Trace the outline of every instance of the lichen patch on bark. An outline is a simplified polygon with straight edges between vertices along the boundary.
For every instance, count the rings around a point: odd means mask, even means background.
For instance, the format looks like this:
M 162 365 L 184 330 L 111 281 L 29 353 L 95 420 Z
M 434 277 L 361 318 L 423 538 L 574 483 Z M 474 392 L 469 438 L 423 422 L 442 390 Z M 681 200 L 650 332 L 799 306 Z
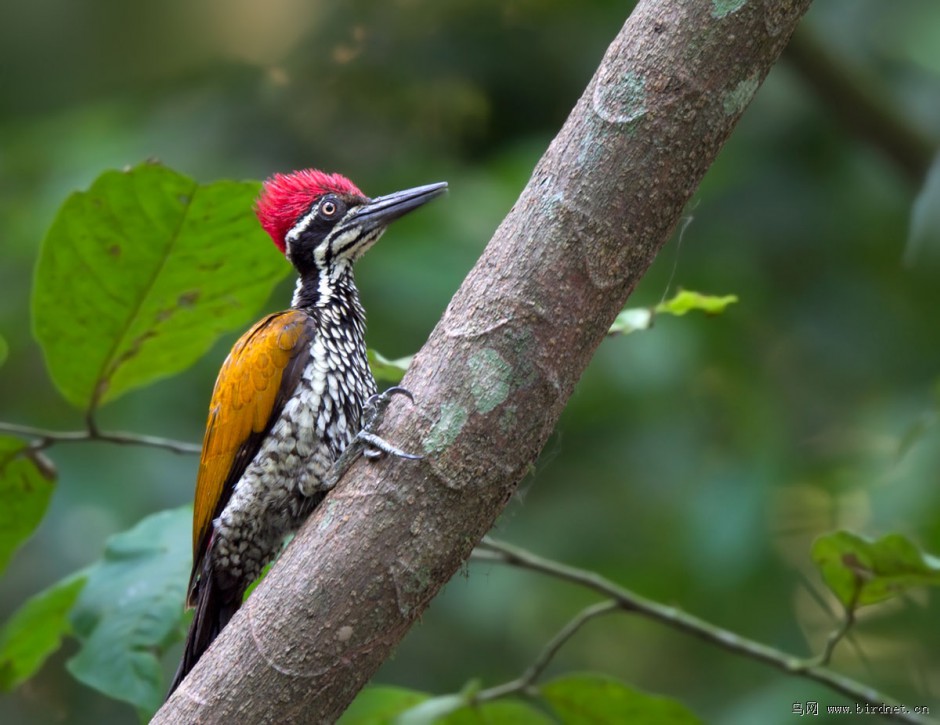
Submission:
M 476 410 L 482 414 L 488 413 L 504 402 L 511 392 L 512 367 L 493 348 L 484 348 L 473 354 L 468 360 L 470 389 L 475 402 Z
M 466 423 L 469 413 L 466 407 L 455 402 L 449 401 L 442 404 L 439 419 L 424 438 L 422 444 L 425 452 L 430 455 L 438 453 L 446 448 L 454 442 Z

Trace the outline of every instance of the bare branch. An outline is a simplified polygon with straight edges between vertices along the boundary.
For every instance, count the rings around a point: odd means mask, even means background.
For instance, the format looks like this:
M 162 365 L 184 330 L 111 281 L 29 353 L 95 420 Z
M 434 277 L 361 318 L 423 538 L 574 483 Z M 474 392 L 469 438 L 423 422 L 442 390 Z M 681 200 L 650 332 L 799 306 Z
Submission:
M 0 432 L 26 436 L 34 439 L 30 447 L 38 450 L 47 448 L 58 443 L 88 442 L 92 441 L 157 448 L 180 454 L 198 454 L 202 448 L 198 445 L 166 438 L 116 431 L 101 431 L 96 428 L 87 430 L 71 431 L 58 431 L 4 422 L 0 422 Z
M 485 537 L 473 555 L 476 560 L 500 563 L 540 573 L 590 589 L 610 599 L 621 609 L 641 615 L 720 647 L 726 651 L 764 663 L 788 674 L 814 681 L 857 702 L 873 705 L 900 705 L 894 699 L 875 689 L 826 668 L 818 658 L 805 659 L 790 655 L 712 624 L 676 608 L 663 605 L 636 594 L 594 573 L 540 557 L 523 549 Z M 886 713 L 885 717 L 907 723 L 925 723 L 930 721 L 913 714 Z M 840 627 L 841 634 L 827 645 L 826 651 L 829 655 L 835 645 L 851 624 Z M 610 607 L 610 602 L 603 602 L 603 606 Z

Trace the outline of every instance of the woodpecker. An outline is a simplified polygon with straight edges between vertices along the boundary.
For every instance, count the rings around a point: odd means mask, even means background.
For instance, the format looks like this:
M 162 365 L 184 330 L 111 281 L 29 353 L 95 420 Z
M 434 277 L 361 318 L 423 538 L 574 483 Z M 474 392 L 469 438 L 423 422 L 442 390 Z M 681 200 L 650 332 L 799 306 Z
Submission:
M 326 495 L 350 459 L 360 451 L 374 458 L 383 453 L 415 458 L 380 439 L 373 431 L 393 394 L 408 392 L 394 387 L 380 396 L 368 363 L 364 339 L 365 315 L 353 277 L 353 264 L 380 238 L 389 223 L 444 193 L 447 183 L 436 183 L 369 199 L 348 178 L 311 169 L 271 176 L 264 184 L 254 210 L 263 228 L 294 267 L 298 278 L 290 310 L 268 314 L 237 341 L 220 370 L 213 390 L 196 483 L 193 526 L 193 563 L 186 605 L 195 608 L 182 659 L 167 696 L 172 693 L 238 609 L 247 588 L 278 553 L 287 534 L 294 531 Z

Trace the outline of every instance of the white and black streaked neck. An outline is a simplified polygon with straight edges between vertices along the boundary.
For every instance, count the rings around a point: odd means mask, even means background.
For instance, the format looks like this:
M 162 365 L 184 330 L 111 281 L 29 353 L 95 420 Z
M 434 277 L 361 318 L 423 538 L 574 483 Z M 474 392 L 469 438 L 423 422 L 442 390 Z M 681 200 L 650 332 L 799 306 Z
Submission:
M 331 309 L 344 314 L 340 315 L 357 321 L 364 331 L 365 313 L 360 301 L 358 290 L 355 284 L 352 263 L 340 262 L 324 270 L 314 269 L 298 278 L 292 301 L 292 308 L 304 310 L 315 316 L 319 316 L 317 310 Z

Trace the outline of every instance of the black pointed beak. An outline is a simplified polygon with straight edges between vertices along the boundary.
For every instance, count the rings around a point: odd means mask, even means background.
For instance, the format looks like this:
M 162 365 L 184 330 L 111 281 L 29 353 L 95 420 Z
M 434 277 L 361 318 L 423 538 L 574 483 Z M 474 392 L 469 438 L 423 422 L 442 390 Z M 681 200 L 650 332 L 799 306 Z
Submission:
M 347 221 L 350 225 L 354 225 L 367 232 L 386 225 L 445 193 L 447 189 L 447 182 L 439 182 L 409 189 L 378 197 L 359 207 Z

